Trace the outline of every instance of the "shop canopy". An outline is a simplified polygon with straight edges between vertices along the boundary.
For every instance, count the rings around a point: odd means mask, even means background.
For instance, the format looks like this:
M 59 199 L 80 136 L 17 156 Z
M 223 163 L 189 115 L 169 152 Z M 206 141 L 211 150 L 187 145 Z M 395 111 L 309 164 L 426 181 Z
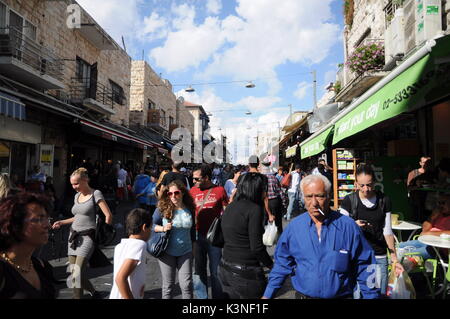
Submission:
M 386 120 L 405 112 L 409 112 L 438 100 L 450 94 L 450 36 L 445 36 L 428 42 L 424 46 L 406 60 L 386 77 L 375 85 L 341 113 L 336 116 L 329 124 L 315 133 L 301 144 L 302 159 L 319 153 L 327 147 L 321 144 L 333 130 L 333 145 L 344 139 Z
M 326 147 L 328 140 L 332 133 L 333 129 L 333 127 L 329 127 L 328 129 L 315 136 L 311 139 L 309 139 L 303 144 L 301 144 L 301 159 L 304 159 L 318 154 L 324 150 L 326 149 Z

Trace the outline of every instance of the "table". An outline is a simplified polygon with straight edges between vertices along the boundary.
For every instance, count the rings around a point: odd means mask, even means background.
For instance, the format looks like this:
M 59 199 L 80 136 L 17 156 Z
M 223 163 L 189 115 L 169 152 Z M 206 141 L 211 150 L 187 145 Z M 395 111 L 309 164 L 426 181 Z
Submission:
M 449 257 L 450 255 L 450 240 L 440 238 L 439 236 L 429 235 L 421 235 L 423 236 L 419 236 L 418 240 L 423 243 L 427 245 L 432 247 L 434 249 L 442 267 L 444 276 L 444 284 L 441 290 L 435 293 L 438 294 L 447 287 L 447 280 L 446 275 L 449 264 L 444 262 L 444 261 L 437 248 L 441 248 L 448 249 L 449 251 Z M 445 298 L 445 293 L 443 294 L 444 298 Z
M 418 223 L 405 221 L 399 221 L 399 224 L 396 225 L 392 225 L 392 229 L 400 231 L 397 233 L 399 234 L 398 238 L 402 241 L 401 231 L 404 230 L 411 230 L 413 231 L 408 238 L 408 242 L 414 236 L 417 231 L 422 229 L 422 225 Z M 399 241 L 395 235 L 394 236 L 394 237 L 397 243 L 399 242 Z

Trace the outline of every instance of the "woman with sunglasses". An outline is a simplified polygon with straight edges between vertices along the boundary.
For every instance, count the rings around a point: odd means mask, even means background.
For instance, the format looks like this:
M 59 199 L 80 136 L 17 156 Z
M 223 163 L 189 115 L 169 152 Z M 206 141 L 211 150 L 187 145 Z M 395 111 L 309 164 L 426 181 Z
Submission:
M 53 269 L 49 263 L 33 257 L 34 251 L 47 243 L 49 237 L 50 221 L 46 208 L 48 202 L 37 194 L 20 193 L 6 198 L 0 205 L 0 299 L 55 299 L 57 295 L 57 290 L 54 284 Z
M 170 231 L 170 235 L 167 249 L 158 260 L 162 276 L 162 299 L 172 299 L 175 282 L 176 271 L 178 270 L 178 277 L 183 299 L 193 299 L 192 272 L 192 246 L 195 239 L 195 204 L 193 199 L 187 190 L 183 182 L 179 180 L 173 180 L 163 192 L 153 216 L 154 232 L 165 232 Z

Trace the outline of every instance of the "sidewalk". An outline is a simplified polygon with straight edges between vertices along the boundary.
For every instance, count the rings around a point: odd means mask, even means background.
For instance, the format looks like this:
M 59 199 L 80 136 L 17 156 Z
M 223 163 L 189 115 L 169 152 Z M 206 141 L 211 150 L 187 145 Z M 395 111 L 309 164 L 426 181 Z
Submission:
M 67 269 L 68 262 L 67 253 L 67 243 L 69 228 L 65 227 L 58 231 L 41 250 L 36 252 L 38 257 L 49 261 L 54 268 L 55 279 L 63 282 L 58 287 L 60 291 L 58 299 L 72 299 L 72 289 L 68 289 L 65 282 L 68 276 Z M 107 299 L 112 288 L 113 278 L 113 265 L 101 268 L 88 268 L 87 274 L 89 279 L 95 288 Z M 162 282 L 159 266 L 156 258 L 149 256 L 147 261 L 148 266 L 146 280 L 145 299 L 160 299 Z M 116 238 L 112 244 L 102 249 L 103 253 L 113 262 L 114 247 L 118 244 L 125 234 L 124 223 L 126 213 L 135 207 L 133 202 L 123 202 L 118 205 L 113 220 L 117 233 Z M 280 289 L 277 299 L 289 299 L 294 298 L 294 292 L 290 283 L 290 279 L 287 279 L 284 286 Z M 175 299 L 181 299 L 181 291 L 177 283 L 175 289 Z M 268 252 L 272 257 L 275 247 L 269 247 Z M 85 297 L 89 299 L 89 294 L 85 293 Z

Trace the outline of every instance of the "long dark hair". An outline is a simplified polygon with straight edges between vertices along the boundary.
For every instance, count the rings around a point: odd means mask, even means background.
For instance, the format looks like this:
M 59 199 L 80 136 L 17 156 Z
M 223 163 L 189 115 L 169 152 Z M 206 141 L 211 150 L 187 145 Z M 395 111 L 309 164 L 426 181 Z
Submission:
M 267 178 L 263 175 L 259 173 L 247 173 L 240 176 L 238 180 L 236 193 L 235 197 L 235 201 L 244 200 L 248 200 L 253 202 L 259 205 L 263 205 L 263 193 L 267 191 Z
M 182 192 L 183 196 L 182 201 L 185 207 L 194 215 L 196 207 L 194 200 L 187 189 L 185 185 L 181 180 L 175 180 L 168 184 L 168 185 L 165 189 L 158 202 L 158 207 L 163 217 L 169 220 L 173 219 L 173 214 L 175 207 L 170 198 L 168 194 L 170 187 L 175 186 Z

